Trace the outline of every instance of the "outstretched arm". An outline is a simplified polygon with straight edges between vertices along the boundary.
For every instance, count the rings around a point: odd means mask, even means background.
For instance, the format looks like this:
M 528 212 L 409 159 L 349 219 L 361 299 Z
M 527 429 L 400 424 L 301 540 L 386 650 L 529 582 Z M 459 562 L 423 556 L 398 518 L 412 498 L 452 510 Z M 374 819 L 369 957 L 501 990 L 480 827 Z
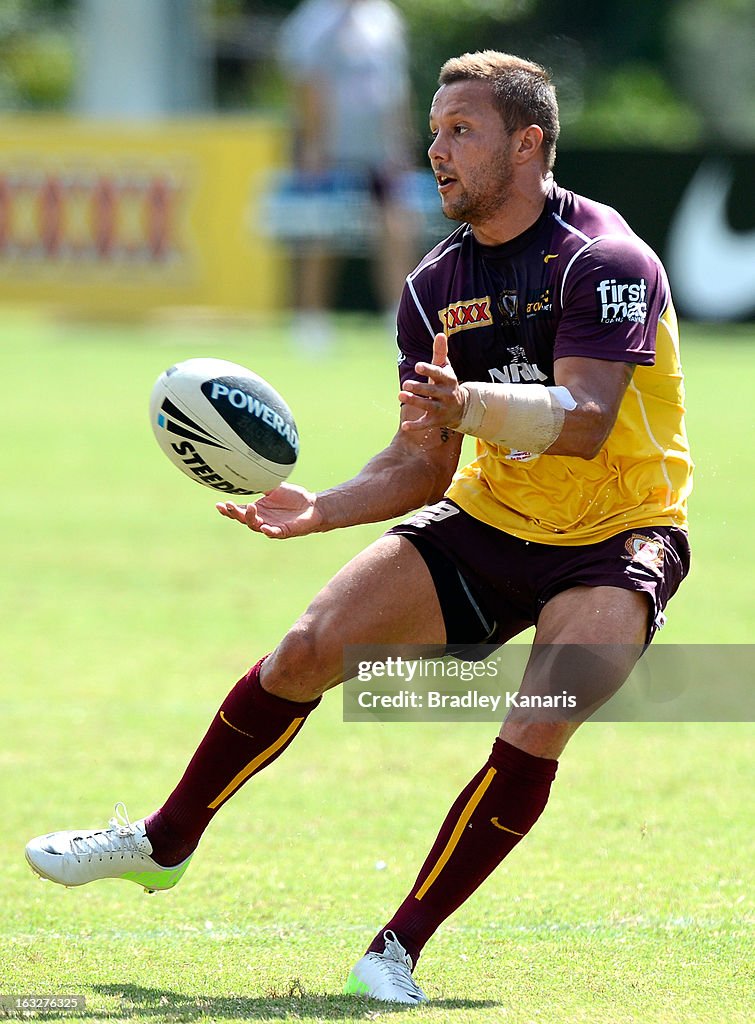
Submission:
M 371 522 L 380 522 L 406 513 L 440 498 L 448 487 L 459 460 L 463 437 L 442 426 L 434 426 L 409 432 L 400 428 L 388 446 L 367 463 L 354 478 L 326 491 L 315 493 L 294 485 L 284 484 L 254 502 L 242 505 L 231 502 L 220 502 L 216 507 L 221 514 L 273 539 L 281 539 Z M 401 426 L 422 414 L 408 406 L 402 406 Z

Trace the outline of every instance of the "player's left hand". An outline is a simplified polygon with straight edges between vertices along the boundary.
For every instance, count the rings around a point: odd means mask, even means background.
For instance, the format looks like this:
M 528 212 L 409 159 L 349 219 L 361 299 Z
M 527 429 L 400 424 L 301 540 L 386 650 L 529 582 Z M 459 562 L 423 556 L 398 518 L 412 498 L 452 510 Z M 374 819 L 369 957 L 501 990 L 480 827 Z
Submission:
M 240 504 L 230 501 L 218 502 L 215 507 L 220 514 L 272 539 L 286 539 L 321 531 L 324 518 L 318 506 L 318 495 L 299 486 L 285 483 L 252 502 Z
M 405 420 L 401 426 L 402 431 L 425 430 L 431 427 L 456 427 L 461 421 L 464 408 L 464 399 L 455 373 L 448 359 L 448 342 L 445 334 L 439 333 L 434 337 L 432 363 L 419 362 L 414 366 L 417 373 L 428 378 L 427 382 L 407 380 L 399 394 L 399 400 L 402 404 L 410 406 L 422 411 L 422 415 L 417 418 Z

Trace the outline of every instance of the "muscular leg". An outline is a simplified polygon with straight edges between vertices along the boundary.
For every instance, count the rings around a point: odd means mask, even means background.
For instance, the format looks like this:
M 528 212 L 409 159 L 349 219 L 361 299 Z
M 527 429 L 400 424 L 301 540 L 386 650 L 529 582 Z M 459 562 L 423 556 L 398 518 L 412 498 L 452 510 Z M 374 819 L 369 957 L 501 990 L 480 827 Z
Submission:
M 421 556 L 407 538 L 390 535 L 379 539 L 342 569 L 310 605 L 269 658 L 255 665 L 231 690 L 194 755 L 178 785 L 163 806 L 146 820 L 146 828 L 157 862 L 166 866 L 180 862 L 191 853 L 215 813 L 245 782 L 275 760 L 292 741 L 324 691 L 341 681 L 344 645 L 360 643 L 443 643 L 445 639 L 443 620 L 432 579 Z
M 481 884 L 537 821 L 547 802 L 556 770 L 558 757 L 579 723 L 536 721 L 527 709 L 512 709 L 495 742 L 490 757 L 453 804 L 409 895 L 369 946 L 371 952 L 382 952 L 386 932 L 394 932 L 415 963 L 425 943 L 445 919 L 460 906 Z M 570 688 L 573 665 L 588 665 L 594 678 L 589 681 L 596 704 L 608 699 L 626 679 L 642 651 L 648 624 L 649 606 L 644 595 L 609 587 L 575 587 L 556 596 L 545 606 L 539 618 L 535 641 L 519 693 L 546 695 Z
M 575 670 L 590 670 L 591 679 L 578 689 L 601 687 L 601 692 L 596 695 L 596 704 L 607 701 L 627 679 L 642 651 L 648 628 L 649 605 L 645 594 L 612 587 L 581 587 L 561 592 L 544 607 L 538 621 L 535 639 L 519 693 L 526 695 L 556 693 L 573 688 Z M 516 747 L 536 756 L 558 758 L 581 721 L 539 721 L 526 709 L 512 708 L 499 734 L 501 738 Z
M 445 640 L 445 628 L 434 585 L 426 564 L 414 545 L 405 537 L 389 535 L 381 538 L 355 557 L 322 590 L 263 665 L 260 682 L 266 691 L 293 701 L 310 701 L 342 681 L 343 650 L 346 645 L 383 643 L 442 644 Z
M 263 658 L 230 691 L 179 783 L 162 808 L 145 819 L 131 823 L 121 804 L 107 829 L 61 831 L 33 838 L 25 848 L 28 862 L 36 873 L 64 885 L 79 885 L 104 877 L 121 877 L 142 885 L 150 891 L 170 889 L 179 881 L 202 834 L 212 817 L 250 778 L 275 760 L 293 740 L 325 690 L 341 680 L 343 646 L 352 643 L 444 643 L 445 627 L 431 575 L 414 545 L 406 538 L 387 535 L 357 557 L 331 581 L 281 642 L 265 669 L 265 688 L 260 681 Z

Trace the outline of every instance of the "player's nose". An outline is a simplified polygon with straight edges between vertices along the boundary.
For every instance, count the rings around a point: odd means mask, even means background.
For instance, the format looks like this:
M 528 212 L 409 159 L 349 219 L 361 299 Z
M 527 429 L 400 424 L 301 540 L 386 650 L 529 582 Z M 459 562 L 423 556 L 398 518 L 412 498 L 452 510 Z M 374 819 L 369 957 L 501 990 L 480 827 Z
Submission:
M 434 169 L 436 164 L 441 162 L 445 154 L 445 145 L 442 134 L 439 131 L 433 138 L 427 152 Z

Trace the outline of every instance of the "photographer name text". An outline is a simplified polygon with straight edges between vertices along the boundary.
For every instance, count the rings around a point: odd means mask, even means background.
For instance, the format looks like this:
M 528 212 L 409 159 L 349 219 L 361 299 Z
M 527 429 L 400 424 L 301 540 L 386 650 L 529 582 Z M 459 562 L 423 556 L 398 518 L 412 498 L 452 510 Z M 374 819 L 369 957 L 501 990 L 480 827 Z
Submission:
M 358 707 L 367 710 L 435 710 L 439 709 L 460 710 L 489 710 L 494 712 L 500 708 L 576 708 L 577 698 L 565 690 L 558 694 L 525 694 L 515 691 L 492 693 L 470 688 L 463 692 L 448 692 L 438 689 L 425 689 L 428 679 L 458 682 L 487 681 L 492 684 L 499 679 L 497 666 L 489 662 L 457 661 L 446 663 L 414 661 L 397 656 L 380 661 L 362 661 L 358 664 L 356 678 L 361 683 L 388 680 L 402 684 L 424 684 L 421 689 L 402 688 L 392 692 L 364 689 L 353 695 Z

